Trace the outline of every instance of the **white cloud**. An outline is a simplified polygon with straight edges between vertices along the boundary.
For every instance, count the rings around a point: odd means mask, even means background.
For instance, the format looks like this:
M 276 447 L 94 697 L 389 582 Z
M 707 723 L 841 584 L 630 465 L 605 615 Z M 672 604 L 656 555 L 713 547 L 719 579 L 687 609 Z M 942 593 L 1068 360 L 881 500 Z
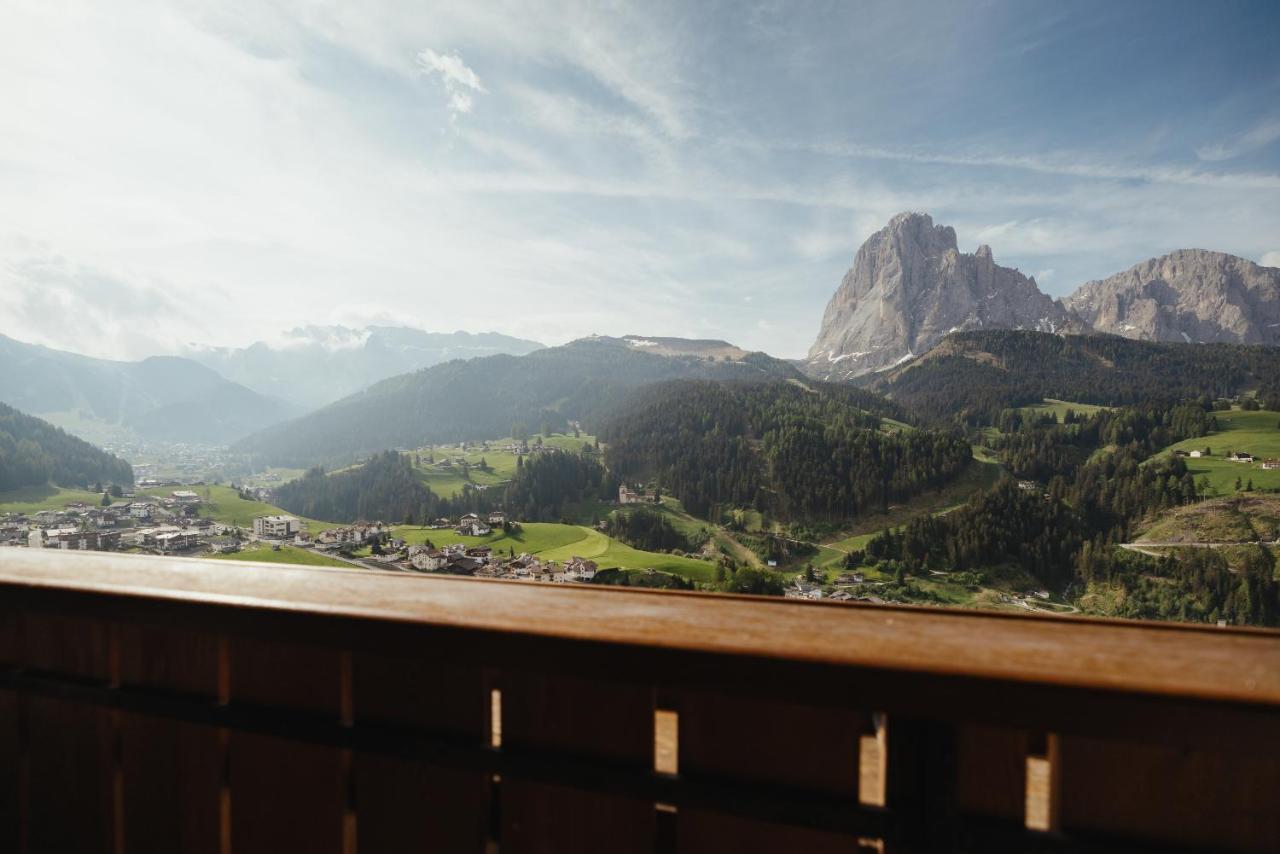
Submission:
M 1263 266 L 1280 268 L 1280 250 L 1266 252 L 1261 258 L 1259 263 Z
M 1043 284 L 1054 278 L 1056 271 L 1052 268 L 1045 268 L 1034 273 L 1034 277 L 1038 284 Z
M 696 335 L 799 356 L 811 342 L 825 305 L 861 241 L 899 210 L 925 210 L 956 229 L 965 250 L 988 241 L 1000 263 L 1055 271 L 1054 284 L 1066 288 L 1180 246 L 1198 245 L 1258 257 L 1275 246 L 1277 174 L 1159 164 L 1117 147 L 1114 159 L 1061 150 L 1027 158 L 972 141 L 955 150 L 810 143 L 833 132 L 824 119 L 833 95 L 813 89 L 808 68 L 774 68 L 766 40 L 754 61 L 777 81 L 724 81 L 720 36 L 709 41 L 700 15 L 652 4 L 599 7 L 590 4 L 448 3 L 373 0 L 361 5 L 226 0 L 138 1 L 118 8 L 71 0 L 7 6 L 0 41 L 0 174 L 0 332 L 53 345 L 121 357 L 161 351 L 169 339 L 238 345 L 304 324 L 396 322 L 444 331 L 487 328 L 554 343 L 592 332 Z M 771 99 L 785 100 L 791 124 L 752 124 Z M 437 134 L 442 109 L 458 119 L 454 134 Z M 799 142 L 766 138 L 772 127 L 793 127 Z M 444 106 L 423 105 L 422 89 L 437 86 Z M 56 306 L 84 303 L 70 323 Z
M 1273 117 L 1262 121 L 1248 131 L 1235 137 L 1196 149 L 1196 154 L 1201 160 L 1213 162 L 1231 159 L 1265 147 L 1280 139 L 1280 118 Z
M 427 47 L 417 54 L 417 62 L 422 71 L 429 76 L 438 76 L 448 94 L 451 116 L 455 118 L 460 114 L 470 113 L 472 109 L 474 94 L 487 92 L 476 73 L 456 54 L 441 54 Z

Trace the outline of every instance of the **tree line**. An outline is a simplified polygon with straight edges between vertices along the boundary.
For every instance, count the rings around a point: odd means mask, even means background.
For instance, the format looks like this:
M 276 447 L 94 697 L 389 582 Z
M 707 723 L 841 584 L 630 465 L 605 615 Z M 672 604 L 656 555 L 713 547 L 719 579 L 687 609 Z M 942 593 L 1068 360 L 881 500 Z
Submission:
M 57 428 L 43 420 L 23 413 L 5 404 L 0 404 L 0 491 L 52 483 L 65 487 L 86 487 L 92 484 L 133 485 L 133 471 L 129 463 Z
M 1127 406 L 1148 403 L 1170 404 L 1188 399 L 1233 397 L 1254 388 L 1264 407 L 1280 401 L 1280 348 L 1221 343 L 1187 344 L 1139 341 L 1108 335 L 1064 336 L 1027 331 L 987 330 L 952 334 L 929 357 L 883 375 L 872 375 L 861 380 L 867 387 L 890 394 L 905 407 L 937 419 L 955 419 L 971 426 L 992 425 L 1004 410 L 1038 403 L 1047 398 L 1110 406 Z
M 960 434 L 918 429 L 881 430 L 883 416 L 904 415 L 896 405 L 877 395 L 848 386 L 778 382 L 730 383 L 686 380 L 652 386 L 636 396 L 601 428 L 609 468 L 626 480 L 655 480 L 666 490 L 678 496 L 691 513 L 709 518 L 718 507 L 753 507 L 778 519 L 847 519 L 869 511 L 884 511 L 889 504 L 945 484 L 971 464 L 971 447 Z

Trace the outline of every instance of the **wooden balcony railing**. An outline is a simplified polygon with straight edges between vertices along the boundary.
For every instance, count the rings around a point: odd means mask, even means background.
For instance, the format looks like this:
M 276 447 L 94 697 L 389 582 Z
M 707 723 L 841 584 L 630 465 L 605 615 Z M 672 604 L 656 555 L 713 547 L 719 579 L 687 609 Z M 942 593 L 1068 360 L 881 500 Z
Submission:
M 130 556 L 0 549 L 0 852 L 230 852 L 760 852 L 1130 850 L 1280 851 L 1280 635 L 1263 631 L 649 592 Z

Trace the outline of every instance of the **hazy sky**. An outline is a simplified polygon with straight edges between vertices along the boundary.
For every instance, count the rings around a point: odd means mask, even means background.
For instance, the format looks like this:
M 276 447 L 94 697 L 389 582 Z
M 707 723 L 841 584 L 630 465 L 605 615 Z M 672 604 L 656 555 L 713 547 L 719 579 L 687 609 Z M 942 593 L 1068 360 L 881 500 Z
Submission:
M 718 337 L 783 356 L 802 355 L 858 245 L 898 210 L 922 210 L 955 227 L 964 251 L 989 242 L 998 262 L 1023 269 L 1054 295 L 1177 247 L 1213 248 L 1280 266 L 1280 3 L 775 3 L 592 3 L 410 2 L 0 2 L 0 333 L 95 355 L 135 358 L 196 342 L 243 344 L 301 324 L 402 323 L 439 331 L 492 329 L 555 343 L 594 332 Z

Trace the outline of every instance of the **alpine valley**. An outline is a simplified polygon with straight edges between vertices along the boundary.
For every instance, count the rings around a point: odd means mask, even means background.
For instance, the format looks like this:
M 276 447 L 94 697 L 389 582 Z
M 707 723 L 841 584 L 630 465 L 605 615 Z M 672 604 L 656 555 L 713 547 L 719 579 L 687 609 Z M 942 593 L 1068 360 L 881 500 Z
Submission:
M 112 494 L 132 490 L 130 506 L 153 501 L 183 531 L 203 519 L 202 532 L 180 539 L 191 552 L 238 550 L 255 560 L 329 563 L 492 577 L 676 587 L 800 597 L 1268 625 L 1280 624 L 1277 554 L 1280 513 L 1280 270 L 1200 248 L 1174 251 L 1054 299 L 985 246 L 961 253 L 955 230 L 921 213 L 901 213 L 863 243 L 827 306 L 807 358 L 791 361 L 723 342 L 648 335 L 591 336 L 553 347 L 495 334 L 438 334 L 393 327 L 305 327 L 245 348 L 196 347 L 138 362 L 108 362 L 0 338 L 0 458 L 0 517 L 12 532 L 36 513 L 90 513 L 59 506 L 114 505 Z M 201 487 L 176 491 L 124 445 L 97 451 L 108 428 L 151 439 L 217 446 L 218 464 L 175 480 Z M 266 547 L 244 527 L 281 514 L 300 529 L 291 543 Z

